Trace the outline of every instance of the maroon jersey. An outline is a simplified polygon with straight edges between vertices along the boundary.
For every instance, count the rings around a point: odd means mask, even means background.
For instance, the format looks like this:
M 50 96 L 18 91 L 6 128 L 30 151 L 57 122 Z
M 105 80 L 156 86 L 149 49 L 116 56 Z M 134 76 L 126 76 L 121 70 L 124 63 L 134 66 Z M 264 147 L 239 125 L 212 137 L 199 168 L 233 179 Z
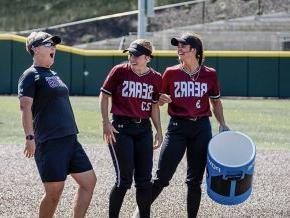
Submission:
M 172 67 L 167 68 L 163 75 L 162 89 L 162 93 L 165 93 L 171 96 L 172 102 L 168 106 L 168 112 L 170 116 L 197 117 L 207 116 L 211 116 L 210 106 L 209 102 L 209 98 L 220 98 L 220 89 L 218 80 L 215 69 L 204 66 L 201 66 L 200 71 L 192 76 L 183 70 L 182 70 L 180 64 Z
M 111 113 L 118 115 L 145 119 L 151 116 L 152 103 L 157 103 L 159 99 L 159 94 L 161 90 L 162 84 L 162 78 L 160 73 L 155 72 L 152 68 L 146 73 L 142 75 L 139 75 L 133 72 L 129 64 L 119 64 L 113 68 L 108 75 L 100 91 L 112 96 L 112 106 Z

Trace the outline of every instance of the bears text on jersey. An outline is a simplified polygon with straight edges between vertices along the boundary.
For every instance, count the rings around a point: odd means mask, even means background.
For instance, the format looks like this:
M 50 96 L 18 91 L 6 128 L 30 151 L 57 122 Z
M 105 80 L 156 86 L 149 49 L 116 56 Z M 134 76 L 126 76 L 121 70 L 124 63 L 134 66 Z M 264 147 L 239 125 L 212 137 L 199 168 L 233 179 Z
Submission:
M 143 99 L 147 99 L 151 100 L 152 98 L 153 89 L 153 85 L 149 85 L 146 83 L 137 82 L 133 81 L 125 81 L 127 80 L 123 81 L 122 94 L 123 97 L 130 97 Z
M 203 83 L 191 81 L 176 81 L 178 82 L 174 82 L 174 92 L 175 98 L 188 97 L 202 97 L 208 91 L 208 87 L 207 83 Z

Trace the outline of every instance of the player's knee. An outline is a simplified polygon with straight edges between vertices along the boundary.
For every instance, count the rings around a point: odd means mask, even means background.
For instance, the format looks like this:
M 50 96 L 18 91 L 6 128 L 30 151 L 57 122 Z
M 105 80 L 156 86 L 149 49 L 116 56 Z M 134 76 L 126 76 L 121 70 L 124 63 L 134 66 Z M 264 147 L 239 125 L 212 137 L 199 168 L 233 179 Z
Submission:
M 129 181 L 122 181 L 121 183 L 117 184 L 115 184 L 116 187 L 124 189 L 130 189 L 132 185 L 132 180 L 131 182 Z
M 201 190 L 201 182 L 199 181 L 189 181 L 191 182 L 186 182 L 187 184 L 188 190 L 196 192 L 200 192 Z
M 147 181 L 141 180 L 143 181 L 135 180 L 135 185 L 136 189 L 142 190 L 143 188 L 143 190 L 146 189 L 150 189 L 152 187 L 152 183 L 151 180 L 145 180 Z
M 165 179 L 157 178 L 159 179 L 154 179 L 153 181 L 153 185 L 157 187 L 163 188 L 168 186 L 169 184 L 169 180 Z
M 161 170 L 157 170 L 156 175 L 154 179 L 154 185 L 156 185 L 162 187 L 166 187 L 168 186 L 170 181 L 172 178 L 175 171 Z
M 62 192 L 58 191 L 54 191 L 56 192 L 46 192 L 44 196 L 44 198 L 50 202 L 54 203 L 58 203 L 59 200 Z
M 93 191 L 95 187 L 96 181 L 97 179 L 95 174 L 93 170 L 90 170 L 85 172 L 77 174 L 72 174 L 72 177 L 75 179 L 79 186 L 79 188 L 85 191 L 89 192 L 93 192 Z
M 86 187 L 88 190 L 93 191 L 95 187 L 97 180 L 97 178 L 94 172 L 89 176 L 88 181 L 88 183 Z
M 197 187 L 201 185 L 202 183 L 202 179 L 187 178 L 185 182 L 188 186 Z
M 96 179 L 92 181 L 91 181 L 84 185 L 80 185 L 79 187 L 81 187 L 79 188 L 89 193 L 93 193 L 96 183 Z

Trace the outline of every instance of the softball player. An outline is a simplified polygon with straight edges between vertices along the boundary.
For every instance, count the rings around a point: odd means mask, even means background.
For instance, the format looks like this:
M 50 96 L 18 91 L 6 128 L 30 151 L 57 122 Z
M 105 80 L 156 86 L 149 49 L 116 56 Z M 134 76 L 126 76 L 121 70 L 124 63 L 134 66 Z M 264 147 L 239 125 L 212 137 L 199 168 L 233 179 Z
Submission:
M 147 65 L 152 57 L 152 46 L 150 42 L 141 38 L 131 43 L 129 48 L 123 51 L 129 53 L 128 57 L 129 63 L 117 65 L 109 73 L 101 89 L 100 100 L 100 104 L 103 122 L 103 132 L 104 138 L 109 145 L 109 147 L 116 173 L 116 181 L 111 191 L 109 201 L 109 217 L 114 218 L 118 217 L 126 191 L 131 187 L 133 175 L 135 180 L 136 192 L 136 199 L 141 217 L 150 217 L 151 193 L 152 184 L 151 179 L 153 149 L 158 148 L 163 140 L 160 119 L 160 115 L 158 103 L 159 95 L 162 84 L 162 76 Z M 111 111 L 113 119 L 112 124 L 109 120 L 108 111 L 108 102 L 110 96 L 112 100 L 112 106 Z M 151 124 L 149 120 L 150 116 L 156 129 L 155 141 L 153 145 L 153 140 Z
M 26 139 L 24 152 L 25 156 L 29 158 L 35 155 L 35 159 L 39 173 L 45 189 L 45 194 L 41 202 L 39 212 L 39 217 L 52 217 L 55 211 L 64 187 L 65 181 L 69 173 L 79 186 L 74 207 L 74 217 L 84 217 L 91 200 L 96 181 L 96 177 L 91 164 L 85 152 L 77 139 L 77 135 L 78 131 L 69 99 L 68 89 L 56 72 L 53 71 L 49 68 L 53 65 L 56 52 L 55 46 L 61 42 L 61 38 L 44 32 L 33 32 L 28 37 L 26 43 L 26 48 L 33 58 L 33 65 L 24 72 L 19 79 L 18 88 L 18 93 L 22 115 L 22 121 Z
M 220 130 L 228 130 L 224 120 L 222 105 L 220 98 L 220 87 L 215 69 L 203 65 L 203 46 L 199 35 L 187 33 L 178 38 L 172 38 L 171 44 L 177 47 L 177 53 L 180 61 L 179 65 L 174 66 L 167 68 L 163 75 L 162 88 L 162 94 L 160 98 L 160 105 L 168 102 L 168 113 L 171 116 L 166 135 L 162 146 L 157 170 L 152 189 L 152 202 L 156 199 L 164 187 L 168 186 L 171 179 L 179 163 L 186 152 L 187 162 L 187 174 L 186 183 L 188 188 L 187 197 L 187 205 L 188 217 L 196 217 L 199 209 L 201 194 L 201 184 L 206 164 L 207 150 L 209 141 L 212 137 L 212 133 L 209 118 L 211 116 L 210 103 L 211 103 L 214 114 L 220 126 Z

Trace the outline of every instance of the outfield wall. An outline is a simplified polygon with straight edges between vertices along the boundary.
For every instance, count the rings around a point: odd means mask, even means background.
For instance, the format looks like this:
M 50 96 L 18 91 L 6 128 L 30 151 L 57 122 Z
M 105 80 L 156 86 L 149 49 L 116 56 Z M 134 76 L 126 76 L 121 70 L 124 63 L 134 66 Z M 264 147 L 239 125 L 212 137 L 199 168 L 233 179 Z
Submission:
M 265 52 L 259 51 L 205 51 L 205 64 L 216 69 L 218 73 L 221 84 L 223 96 L 266 97 L 275 97 L 286 98 L 290 97 L 290 52 L 275 52 L 269 51 Z M 113 66 L 127 60 L 127 56 L 120 51 L 110 50 L 84 50 L 66 46 L 57 45 L 57 53 L 53 70 L 57 71 L 69 88 L 71 95 L 98 95 L 101 86 L 107 74 Z M 17 82 L 20 75 L 32 63 L 30 55 L 25 51 L 25 38 L 20 36 L 0 34 L 0 73 L 1 77 L 0 82 L 0 94 L 13 94 L 17 93 Z M 156 71 L 163 72 L 166 67 L 179 63 L 175 51 L 155 51 L 151 65 Z

